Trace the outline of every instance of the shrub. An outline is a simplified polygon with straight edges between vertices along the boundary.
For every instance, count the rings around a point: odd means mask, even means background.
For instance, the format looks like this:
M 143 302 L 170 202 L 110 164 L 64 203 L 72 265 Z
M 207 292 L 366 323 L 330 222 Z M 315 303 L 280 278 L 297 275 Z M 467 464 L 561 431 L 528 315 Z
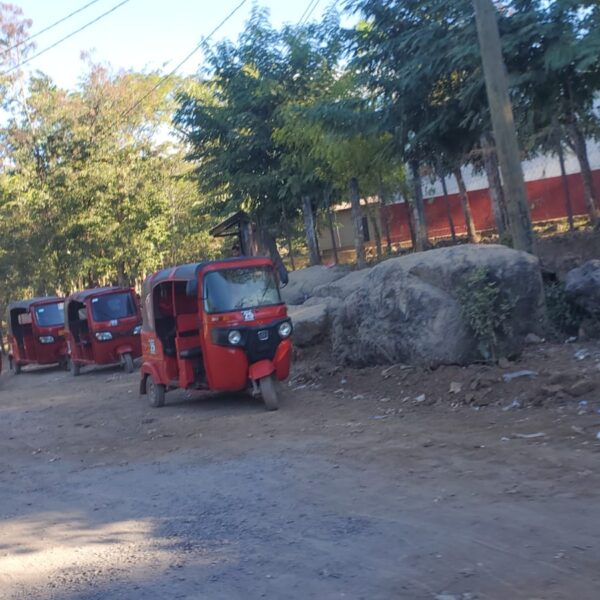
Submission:
M 491 278 L 487 268 L 480 267 L 468 275 L 458 288 L 458 300 L 461 306 L 463 316 L 478 342 L 478 348 L 484 359 L 494 361 L 498 358 L 500 334 L 511 335 L 511 329 L 509 320 L 517 300 L 504 297 L 496 282 Z
M 548 319 L 551 326 L 557 333 L 569 335 L 577 335 L 580 326 L 583 320 L 588 316 L 585 311 L 570 300 L 567 295 L 563 283 L 556 281 L 553 281 L 544 283 L 544 287 Z

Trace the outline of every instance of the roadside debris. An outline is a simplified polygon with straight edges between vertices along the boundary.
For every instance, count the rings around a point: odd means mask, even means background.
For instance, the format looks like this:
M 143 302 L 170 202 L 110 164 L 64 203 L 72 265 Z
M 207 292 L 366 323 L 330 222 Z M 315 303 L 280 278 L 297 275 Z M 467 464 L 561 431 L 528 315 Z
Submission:
M 522 370 L 504 374 L 502 375 L 503 379 L 506 383 L 517 379 L 526 377 L 529 378 L 535 378 L 539 375 L 537 372 L 529 370 Z

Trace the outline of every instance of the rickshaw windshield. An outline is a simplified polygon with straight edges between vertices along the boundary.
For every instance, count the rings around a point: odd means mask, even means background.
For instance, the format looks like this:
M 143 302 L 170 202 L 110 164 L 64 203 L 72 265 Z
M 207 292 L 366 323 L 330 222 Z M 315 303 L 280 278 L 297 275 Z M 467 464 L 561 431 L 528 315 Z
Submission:
M 131 293 L 127 292 L 122 293 L 108 294 L 96 297 L 91 300 L 92 314 L 94 321 L 108 321 L 133 316 L 136 312 L 133 298 Z
M 44 327 L 48 327 L 60 325 L 64 323 L 64 302 L 59 302 L 57 303 L 47 304 L 35 307 L 35 317 L 38 325 Z
M 281 298 L 272 268 L 265 266 L 259 267 L 234 268 L 208 272 L 204 278 L 204 298 L 205 310 L 209 313 L 224 312 L 280 304 Z

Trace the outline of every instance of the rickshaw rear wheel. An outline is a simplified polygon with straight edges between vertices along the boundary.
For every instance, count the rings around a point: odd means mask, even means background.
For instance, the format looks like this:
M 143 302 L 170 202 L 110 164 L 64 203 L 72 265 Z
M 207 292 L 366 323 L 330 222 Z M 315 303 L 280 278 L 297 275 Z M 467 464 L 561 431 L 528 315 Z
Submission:
M 70 369 L 73 376 L 79 376 L 80 374 L 81 365 L 71 359 L 70 362 Z
M 131 353 L 125 353 L 122 355 L 123 367 L 124 371 L 127 373 L 132 373 L 134 369 L 134 365 L 133 358 Z
M 270 376 L 262 378 L 259 382 L 261 395 L 264 403 L 267 410 L 274 411 L 279 408 L 279 402 L 274 375 L 270 375 Z
M 155 383 L 151 376 L 148 374 L 146 382 L 146 392 L 148 396 L 149 403 L 151 407 L 158 408 L 164 406 L 165 402 L 165 385 Z
M 68 358 L 63 358 L 59 363 L 59 368 L 64 369 L 62 370 L 69 371 L 70 369 L 70 367 Z

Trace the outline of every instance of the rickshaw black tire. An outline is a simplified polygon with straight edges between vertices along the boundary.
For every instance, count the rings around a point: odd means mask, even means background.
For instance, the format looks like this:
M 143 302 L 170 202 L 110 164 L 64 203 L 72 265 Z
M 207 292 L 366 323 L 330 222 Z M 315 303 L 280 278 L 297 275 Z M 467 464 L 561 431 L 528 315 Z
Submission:
M 64 369 L 62 370 L 68 371 L 70 370 L 70 366 L 68 358 L 65 358 L 59 362 L 59 368 Z
M 165 395 L 166 389 L 164 385 L 158 384 L 155 383 L 150 375 L 148 375 L 146 381 L 146 391 L 148 398 L 149 403 L 151 407 L 155 408 L 159 408 L 165 405 Z
M 122 355 L 123 363 L 123 368 L 126 373 L 132 373 L 134 370 L 134 365 L 133 358 L 131 353 L 126 353 Z
M 14 374 L 17 375 L 21 374 L 22 370 L 22 366 L 17 362 L 13 362 L 13 366 Z
M 81 365 L 75 361 L 71 360 L 70 363 L 70 370 L 73 376 L 79 376 L 80 374 Z
M 270 375 L 270 376 L 262 378 L 259 382 L 261 394 L 265 406 L 268 411 L 274 411 L 279 409 L 279 400 L 274 375 Z

